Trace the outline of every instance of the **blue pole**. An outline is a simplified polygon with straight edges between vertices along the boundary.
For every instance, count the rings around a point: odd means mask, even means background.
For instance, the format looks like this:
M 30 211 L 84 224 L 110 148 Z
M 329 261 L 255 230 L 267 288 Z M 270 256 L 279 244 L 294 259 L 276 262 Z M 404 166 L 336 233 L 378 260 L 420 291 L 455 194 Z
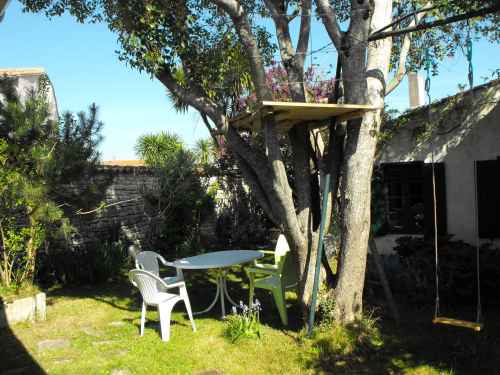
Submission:
M 309 313 L 308 332 L 309 337 L 312 333 L 315 318 L 315 314 L 319 284 L 321 264 L 322 254 L 324 242 L 323 240 L 324 236 L 324 230 L 326 219 L 327 208 L 328 202 L 328 197 L 330 190 L 330 173 L 325 175 L 323 187 L 323 192 L 322 207 L 320 229 L 317 253 L 315 274 L 312 295 L 312 299 Z

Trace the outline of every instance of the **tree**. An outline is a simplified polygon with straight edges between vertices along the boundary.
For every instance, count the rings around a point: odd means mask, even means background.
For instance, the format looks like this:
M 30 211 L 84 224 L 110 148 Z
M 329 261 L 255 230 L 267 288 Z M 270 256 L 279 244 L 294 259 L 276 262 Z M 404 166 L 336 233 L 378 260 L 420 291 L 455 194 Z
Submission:
M 49 199 L 49 189 L 46 183 L 46 177 L 51 167 L 51 160 L 57 140 L 57 123 L 49 119 L 49 111 L 46 99 L 47 79 L 42 77 L 39 83 L 39 90 L 30 92 L 23 104 L 14 89 L 14 81 L 5 77 L 0 80 L 1 91 L 6 99 L 5 103 L 0 101 L 0 162 L 2 166 L 0 171 L 0 250 L 2 257 L 0 268 L 1 283 L 8 287 L 12 285 L 19 286 L 26 283 L 32 283 L 35 273 L 36 252 L 43 242 L 45 235 L 45 229 L 48 224 L 61 220 L 63 212 Z
M 371 179 L 384 99 L 402 80 L 407 70 L 419 68 L 423 64 L 422 53 L 425 48 L 430 48 L 436 62 L 445 55 L 452 55 L 459 45 L 463 45 L 466 35 L 467 25 L 459 24 L 431 30 L 425 34 L 405 33 L 394 39 L 384 38 L 369 43 L 369 38 L 401 18 L 394 26 L 411 27 L 422 22 L 426 17 L 443 18 L 484 6 L 486 2 L 493 6 L 494 1 L 438 1 L 396 2 L 377 0 L 352 1 L 349 8 L 344 1 L 336 2 L 334 7 L 326 0 L 316 0 L 318 11 L 333 44 L 339 52 L 343 70 L 344 100 L 349 103 L 365 103 L 377 106 L 380 110 L 365 113 L 361 121 L 350 121 L 347 127 L 334 135 L 332 144 L 343 145 L 343 159 L 332 166 L 334 172 L 342 170 L 341 203 L 341 251 L 339 272 L 336 287 L 334 291 L 335 305 L 334 315 L 338 321 L 352 321 L 362 312 L 362 299 L 370 225 Z M 498 39 L 498 29 L 494 26 L 499 14 L 494 14 L 489 18 L 472 21 L 473 30 Z M 349 26 L 346 32 L 341 31 L 340 22 L 349 20 Z M 395 72 L 391 80 L 389 75 L 391 71 Z M 402 18 L 413 12 L 413 16 Z M 420 12 L 414 12 L 417 5 Z
M 278 132 L 273 115 L 263 118 L 262 143 L 254 142 L 253 136 L 243 136 L 227 125 L 239 97 L 250 89 L 254 92 L 257 101 L 273 99 L 272 89 L 266 84 L 266 71 L 272 52 L 268 34 L 254 21 L 257 14 L 272 19 L 292 100 L 304 102 L 307 98 L 304 75 L 305 58 L 308 47 L 312 7 L 311 1 L 249 0 L 213 0 L 101 2 L 87 1 L 34 1 L 24 0 L 24 4 L 32 11 L 45 10 L 48 15 L 59 15 L 67 9 L 81 21 L 105 21 L 118 36 L 122 47 L 120 57 L 136 68 L 148 71 L 165 85 L 172 95 L 200 112 L 212 135 L 224 133 L 227 146 L 231 148 L 243 175 L 269 218 L 284 231 L 296 259 L 300 282 L 300 299 L 305 311 L 309 303 L 318 237 L 319 175 L 329 170 L 333 174 L 331 205 L 340 185 L 341 204 L 333 209 L 341 216 L 341 253 L 339 273 L 335 290 L 336 305 L 335 316 L 340 321 L 350 322 L 361 314 L 367 247 L 370 228 L 370 186 L 376 142 L 385 95 L 402 80 L 406 68 L 421 65 L 419 50 L 425 45 L 432 45 L 432 53 L 439 58 L 456 48 L 455 36 L 463 41 L 464 25 L 450 31 L 445 28 L 414 39 L 407 35 L 395 39 L 385 38 L 372 43 L 367 42 L 370 36 L 410 10 L 413 4 L 421 5 L 421 1 L 394 2 L 378 0 L 337 1 L 315 0 L 316 8 L 334 45 L 340 54 L 342 63 L 343 101 L 349 103 L 372 104 L 381 109 L 368 112 L 359 121 L 352 121 L 346 126 L 338 124 L 330 131 L 328 143 L 305 126 L 294 126 L 285 137 Z M 421 21 L 427 13 L 438 16 L 458 13 L 466 7 L 479 7 L 482 2 L 440 0 L 428 2 L 433 8 L 404 19 L 401 24 L 407 26 Z M 283 139 L 288 139 L 292 161 L 291 176 L 284 163 L 281 146 Z M 290 23 L 300 16 L 299 34 L 295 44 L 291 38 Z M 486 22 L 475 25 L 477 30 L 492 31 L 493 27 Z M 397 69 L 394 83 L 387 84 L 390 69 Z M 339 22 L 348 24 L 347 31 L 342 31 Z
M 157 249 L 163 251 L 171 257 L 181 257 L 191 255 L 193 251 L 198 249 L 197 243 L 198 239 L 198 228 L 201 220 L 210 210 L 212 202 L 211 197 L 206 193 L 207 189 L 199 175 L 196 161 L 200 157 L 187 148 L 177 134 L 162 132 L 157 134 L 149 134 L 141 136 L 137 141 L 136 148 L 137 155 L 144 160 L 146 164 L 153 169 L 159 181 L 159 186 L 145 192 L 156 216 L 162 218 L 159 233 L 159 243 L 154 245 Z
M 70 203 L 62 185 L 81 179 L 83 174 L 88 177 L 88 172 L 95 168 L 98 160 L 97 146 L 100 140 L 99 134 L 102 124 L 97 119 L 97 106 L 91 105 L 89 117 L 83 112 L 79 114 L 79 123 L 75 122 L 72 114 L 67 113 L 61 122 L 51 120 L 48 103 L 46 98 L 49 82 L 47 76 L 40 76 L 37 89 L 29 91 L 25 98 L 20 98 L 15 88 L 14 80 L 9 78 L 0 78 L 0 92 L 5 99 L 0 102 L 0 252 L 2 259 L 0 266 L 0 275 L 1 283 L 8 287 L 12 285 L 17 286 L 27 283 L 32 283 L 34 279 L 38 251 L 48 238 L 56 237 L 53 232 L 68 234 L 71 229 L 62 209 Z

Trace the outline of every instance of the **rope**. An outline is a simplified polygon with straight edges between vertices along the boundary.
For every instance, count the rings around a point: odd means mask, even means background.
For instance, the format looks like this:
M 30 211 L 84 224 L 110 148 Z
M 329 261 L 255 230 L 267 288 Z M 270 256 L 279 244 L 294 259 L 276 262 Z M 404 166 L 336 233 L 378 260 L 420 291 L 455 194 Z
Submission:
M 439 278 L 438 236 L 437 211 L 436 183 L 435 174 L 434 146 L 433 141 L 433 137 L 431 137 L 431 155 L 432 177 L 434 225 L 434 239 L 435 261 L 435 284 L 436 292 L 434 317 L 437 318 L 440 313 Z M 480 276 L 480 250 L 478 224 L 478 202 L 477 179 L 477 162 L 474 160 L 474 229 L 476 237 L 476 275 L 477 295 L 476 318 L 476 322 L 480 323 L 482 319 Z M 429 53 L 429 49 L 425 50 L 425 68 L 426 72 L 425 89 L 427 95 L 428 105 L 428 122 L 431 123 L 431 99 L 430 92 L 431 80 L 430 82 L 432 59 Z M 473 99 L 473 75 L 472 52 L 472 41 L 469 28 L 467 33 L 466 46 L 466 55 L 468 62 L 468 78 L 471 96 Z
M 480 246 L 479 239 L 478 216 L 478 204 L 477 181 L 477 163 L 475 160 L 474 163 L 474 230 L 476 238 L 475 244 L 476 250 L 476 277 L 477 295 L 476 318 L 476 322 L 480 323 L 482 319 L 481 293 L 480 270 Z M 473 103 L 474 96 L 473 89 L 474 82 L 472 56 L 473 56 L 472 41 L 469 22 L 468 23 L 468 27 L 466 41 L 466 56 L 468 63 L 468 78 L 471 97 L 471 102 Z
M 434 239 L 435 261 L 435 287 L 436 291 L 435 298 L 435 305 L 434 318 L 438 317 L 440 313 L 439 279 L 439 268 L 438 245 L 437 211 L 436 189 L 435 174 L 434 146 L 433 141 L 433 137 L 431 137 L 431 158 L 432 180 L 433 206 L 434 226 Z M 425 89 L 428 103 L 427 116 L 429 125 L 431 125 L 431 97 L 430 93 L 431 83 L 431 73 L 432 59 L 429 52 L 429 49 L 426 49 L 424 58 L 426 74 Z

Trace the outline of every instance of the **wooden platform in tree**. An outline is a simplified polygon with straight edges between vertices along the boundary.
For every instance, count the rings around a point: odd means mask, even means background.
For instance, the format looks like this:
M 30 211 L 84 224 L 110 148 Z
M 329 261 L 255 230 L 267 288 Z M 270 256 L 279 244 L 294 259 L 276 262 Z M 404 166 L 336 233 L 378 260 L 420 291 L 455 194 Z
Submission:
M 27 76 L 32 75 L 40 75 L 45 73 L 45 72 L 44 68 L 40 68 L 37 67 L 33 68 L 0 68 L 0 77 L 6 76 L 11 77 Z
M 286 131 L 296 124 L 310 124 L 316 122 L 321 123 L 336 116 L 337 121 L 343 121 L 355 118 L 361 117 L 366 111 L 379 109 L 377 107 L 369 105 L 345 104 L 308 103 L 292 102 L 285 102 L 263 101 L 257 110 L 251 113 L 245 113 L 237 116 L 230 120 L 230 125 L 238 129 L 247 130 L 257 130 L 261 128 L 261 119 L 266 116 L 274 114 L 277 125 L 280 131 Z

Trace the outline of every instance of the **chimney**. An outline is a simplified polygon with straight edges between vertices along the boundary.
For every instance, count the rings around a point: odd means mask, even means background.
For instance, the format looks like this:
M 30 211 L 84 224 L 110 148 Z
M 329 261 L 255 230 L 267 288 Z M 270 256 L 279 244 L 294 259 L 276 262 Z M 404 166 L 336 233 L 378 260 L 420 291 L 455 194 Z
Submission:
M 425 97 L 424 82 L 423 77 L 419 76 L 417 72 L 409 72 L 408 75 L 409 92 L 410 106 L 411 109 L 421 106 L 425 104 Z

